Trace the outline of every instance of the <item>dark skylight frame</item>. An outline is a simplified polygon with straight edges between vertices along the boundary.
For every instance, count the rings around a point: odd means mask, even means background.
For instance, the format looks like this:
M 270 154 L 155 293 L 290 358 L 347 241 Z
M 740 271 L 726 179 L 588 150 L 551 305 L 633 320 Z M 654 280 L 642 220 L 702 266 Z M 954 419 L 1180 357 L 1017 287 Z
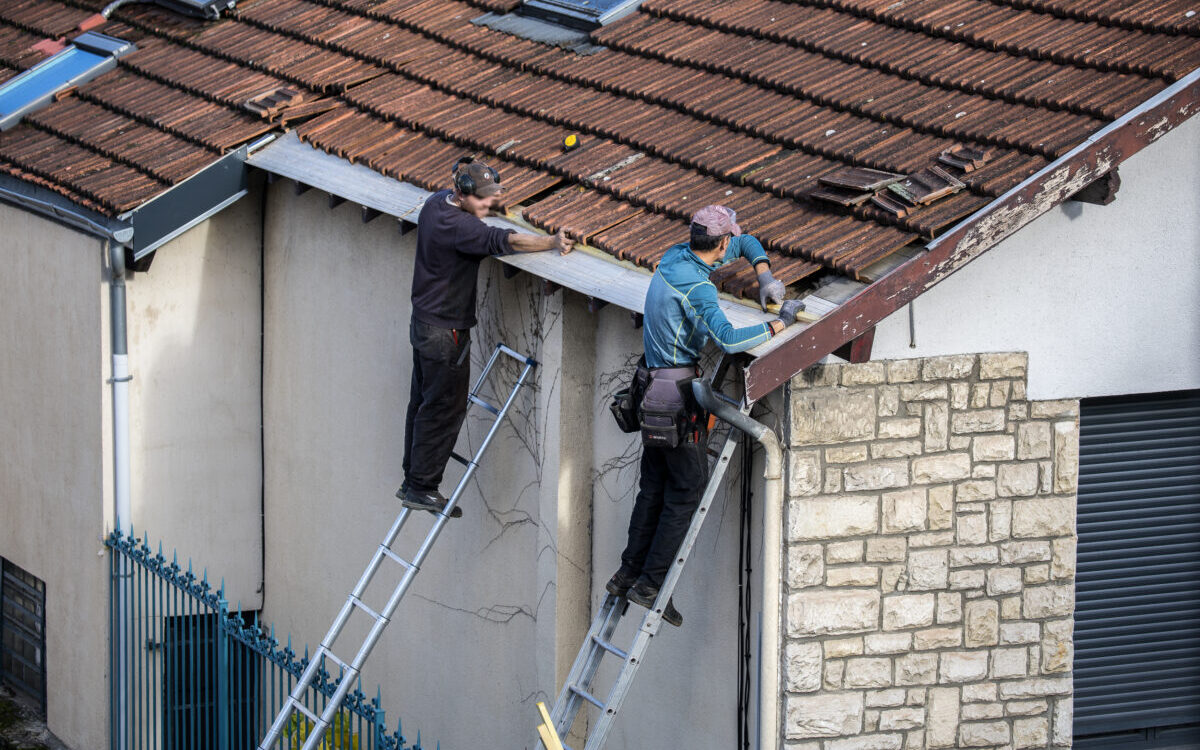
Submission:
M 637 9 L 642 0 L 525 0 L 520 11 L 524 14 L 583 31 L 589 31 L 599 28 L 628 14 Z
M 57 93 L 65 89 L 85 83 L 115 67 L 117 58 L 135 49 L 134 44 L 106 35 L 89 31 L 78 36 L 64 49 L 0 85 L 0 130 L 5 130 L 17 125 L 25 115 L 48 105 Z

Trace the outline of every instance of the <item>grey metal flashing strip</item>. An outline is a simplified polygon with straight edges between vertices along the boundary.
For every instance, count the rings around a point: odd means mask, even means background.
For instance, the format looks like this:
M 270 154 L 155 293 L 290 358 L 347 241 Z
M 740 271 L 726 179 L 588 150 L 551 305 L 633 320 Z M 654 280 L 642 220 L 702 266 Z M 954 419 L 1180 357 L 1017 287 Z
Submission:
M 0 200 L 45 217 L 76 230 L 121 244 L 129 242 L 135 233 L 132 225 L 126 221 L 116 220 L 85 208 L 50 190 L 18 179 L 9 175 L 0 174 Z

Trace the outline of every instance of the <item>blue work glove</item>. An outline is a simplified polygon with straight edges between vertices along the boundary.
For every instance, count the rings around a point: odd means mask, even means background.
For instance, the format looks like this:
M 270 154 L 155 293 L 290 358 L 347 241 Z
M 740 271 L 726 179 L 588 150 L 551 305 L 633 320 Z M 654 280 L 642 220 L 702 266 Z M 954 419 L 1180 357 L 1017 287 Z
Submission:
M 785 285 L 781 282 L 775 279 L 768 268 L 768 269 L 758 274 L 759 294 L 760 305 L 765 313 L 769 301 L 777 303 L 782 303 L 786 292 Z
M 805 309 L 805 305 L 801 300 L 795 299 L 791 299 L 783 302 L 781 306 L 778 319 L 786 326 L 795 323 L 797 314 Z

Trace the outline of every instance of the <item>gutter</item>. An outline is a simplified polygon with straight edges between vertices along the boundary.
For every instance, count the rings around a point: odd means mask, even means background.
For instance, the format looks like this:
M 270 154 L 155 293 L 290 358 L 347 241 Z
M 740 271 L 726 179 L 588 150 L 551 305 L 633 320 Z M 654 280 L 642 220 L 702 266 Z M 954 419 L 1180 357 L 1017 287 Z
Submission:
M 734 405 L 714 392 L 710 383 L 702 379 L 692 380 L 693 392 L 699 404 L 709 412 L 751 436 L 763 446 L 766 455 L 764 470 L 765 490 L 763 548 L 761 646 L 759 677 L 758 750 L 775 750 L 779 747 L 780 729 L 780 665 L 782 552 L 783 487 L 782 474 L 782 451 L 779 439 L 774 431 L 743 413 Z
M 1199 68 L 1099 131 L 1078 146 L 952 228 L 927 246 L 925 252 L 917 255 L 781 345 L 750 363 L 745 370 L 747 399 L 758 400 L 800 372 L 867 331 L 912 300 L 1035 219 L 1053 209 L 1145 147 L 1153 143 L 1200 110 L 1200 72 Z

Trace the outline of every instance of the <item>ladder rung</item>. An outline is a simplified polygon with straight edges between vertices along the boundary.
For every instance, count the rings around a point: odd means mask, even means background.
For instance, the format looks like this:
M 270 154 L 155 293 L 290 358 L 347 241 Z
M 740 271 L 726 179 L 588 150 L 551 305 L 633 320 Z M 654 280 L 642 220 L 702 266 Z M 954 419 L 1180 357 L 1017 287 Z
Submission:
M 295 710 L 299 711 L 315 723 L 319 723 L 320 720 L 318 716 L 306 707 L 302 702 L 295 698 L 289 697 L 289 702 Z
M 570 691 L 581 697 L 599 708 L 604 709 L 604 703 L 579 686 L 574 684 L 569 687 Z
M 494 406 L 490 403 L 472 394 L 469 394 L 468 398 L 473 403 L 482 407 L 494 415 L 499 416 L 500 412 L 499 408 Z
M 327 647 L 323 646 L 321 655 L 333 661 L 341 667 L 343 671 L 353 673 L 354 671 L 350 664 L 347 663 L 335 654 Z
M 415 570 L 419 570 L 419 568 L 411 562 L 400 557 L 385 545 L 381 544 L 380 548 L 385 555 L 400 565 L 407 568 Z
M 592 635 L 592 639 L 595 644 L 603 649 L 624 660 L 628 659 L 628 654 L 611 643 L 603 639 L 596 635 Z
M 362 610 L 378 622 L 386 619 L 381 615 L 356 597 L 350 596 L 349 598 L 352 604 Z
M 469 460 L 465 458 L 451 450 L 450 457 L 465 466 L 469 465 Z

